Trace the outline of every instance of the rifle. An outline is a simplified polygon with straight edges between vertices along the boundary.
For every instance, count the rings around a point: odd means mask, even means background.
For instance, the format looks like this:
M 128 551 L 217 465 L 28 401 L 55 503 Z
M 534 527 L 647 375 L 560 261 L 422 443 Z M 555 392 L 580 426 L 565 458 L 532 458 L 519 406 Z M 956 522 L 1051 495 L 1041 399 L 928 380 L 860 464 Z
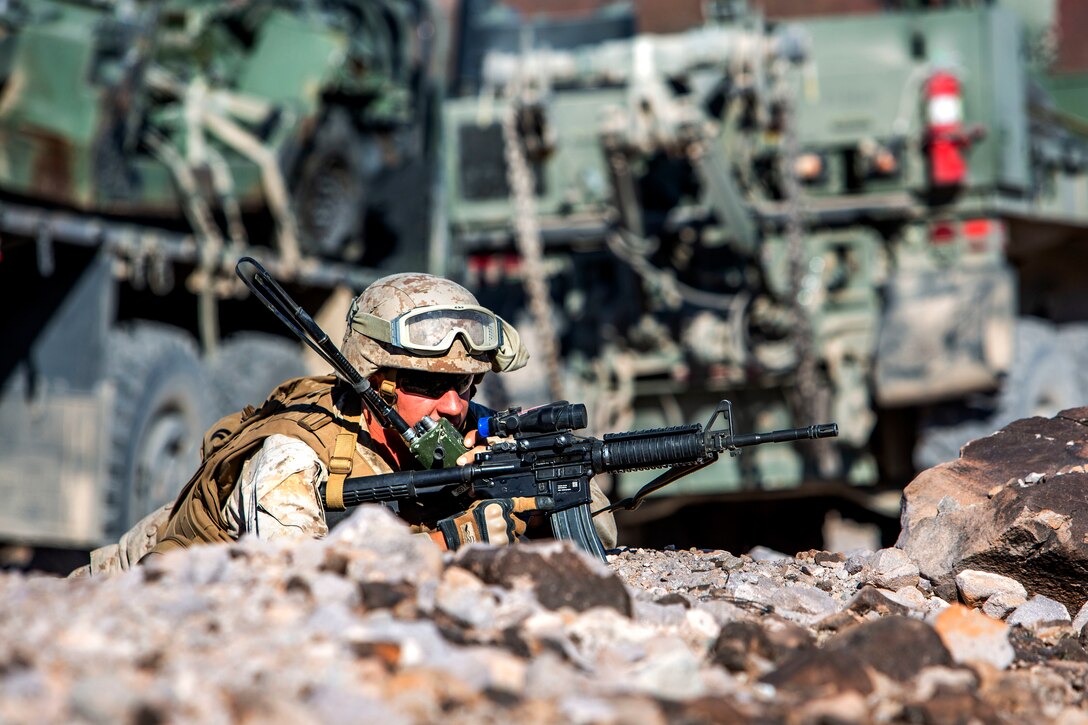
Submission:
M 466 490 L 473 499 L 536 497 L 540 510 L 547 515 L 556 539 L 568 539 L 590 554 L 604 561 L 605 552 L 592 524 L 589 508 L 591 500 L 589 482 L 598 473 L 670 468 L 630 497 L 594 512 L 593 516 L 620 508 L 634 511 L 649 494 L 716 461 L 721 451 L 736 456 L 741 448 L 763 444 L 838 436 L 838 424 L 830 423 L 763 433 L 734 434 L 731 401 L 721 400 L 705 427 L 699 424 L 607 434 L 601 439 L 574 434 L 587 425 L 586 405 L 559 401 L 522 412 L 518 407 L 481 419 L 478 431 L 482 437 L 504 436 L 508 439 L 492 444 L 472 462 L 462 467 L 391 473 L 346 479 L 342 496 L 345 506 L 409 500 L 446 491 Z

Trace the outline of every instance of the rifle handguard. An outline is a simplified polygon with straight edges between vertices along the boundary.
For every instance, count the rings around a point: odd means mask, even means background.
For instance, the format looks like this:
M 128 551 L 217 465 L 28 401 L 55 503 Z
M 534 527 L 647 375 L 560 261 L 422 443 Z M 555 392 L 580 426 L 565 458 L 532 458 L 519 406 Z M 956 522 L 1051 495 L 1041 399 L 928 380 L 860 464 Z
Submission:
M 659 468 L 672 465 L 695 464 L 707 456 L 701 424 L 637 431 L 627 433 L 605 434 L 600 454 L 602 466 L 601 471 L 629 471 Z

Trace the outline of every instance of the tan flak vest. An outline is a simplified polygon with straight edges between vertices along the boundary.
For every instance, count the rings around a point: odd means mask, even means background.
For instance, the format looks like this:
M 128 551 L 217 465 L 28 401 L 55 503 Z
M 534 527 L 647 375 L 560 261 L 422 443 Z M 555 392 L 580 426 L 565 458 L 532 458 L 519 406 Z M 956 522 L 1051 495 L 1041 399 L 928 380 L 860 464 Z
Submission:
M 367 475 L 385 472 L 358 454 L 356 442 L 369 443 L 369 435 L 360 420 L 361 400 L 353 394 L 336 401 L 344 409 L 338 409 L 333 400 L 337 379 L 331 375 L 288 380 L 276 388 L 258 410 L 249 405 L 245 410 L 226 416 L 209 429 L 204 438 L 201 465 L 181 492 L 168 519 L 159 531 L 158 541 L 151 553 L 160 553 L 197 544 L 233 541 L 222 513 L 224 506 L 237 485 L 244 463 L 261 447 L 268 436 L 282 434 L 301 440 L 313 449 L 329 471 L 326 493 L 327 510 L 343 510 L 342 494 L 344 481 L 350 474 Z

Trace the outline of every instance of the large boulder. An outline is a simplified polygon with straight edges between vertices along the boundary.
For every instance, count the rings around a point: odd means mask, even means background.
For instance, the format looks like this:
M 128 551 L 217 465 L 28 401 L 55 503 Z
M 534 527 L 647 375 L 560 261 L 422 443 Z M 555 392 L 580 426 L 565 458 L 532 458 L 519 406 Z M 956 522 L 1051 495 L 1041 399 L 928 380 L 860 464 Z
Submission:
M 1036 417 L 1016 421 L 990 436 L 971 442 L 963 448 L 959 459 L 922 472 L 905 490 L 901 520 L 902 530 L 896 545 L 918 563 L 922 575 L 936 583 L 939 591 L 955 596 L 954 576 L 967 569 L 1005 575 L 1019 581 L 1033 594 L 1042 594 L 1063 603 L 1070 611 L 1077 611 L 1088 595 L 1088 488 L 1088 407 L 1066 410 L 1051 419 Z

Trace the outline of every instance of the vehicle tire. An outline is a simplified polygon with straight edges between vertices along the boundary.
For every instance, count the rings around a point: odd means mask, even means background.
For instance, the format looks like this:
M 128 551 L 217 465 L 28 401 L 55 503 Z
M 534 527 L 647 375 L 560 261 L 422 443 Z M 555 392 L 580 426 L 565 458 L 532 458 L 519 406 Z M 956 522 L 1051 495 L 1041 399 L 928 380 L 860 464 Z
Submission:
M 1067 353 L 1076 372 L 1076 384 L 1081 398 L 1074 405 L 1079 406 L 1088 406 L 1088 323 L 1079 322 L 1062 324 L 1059 328 L 1058 335 L 1058 346 Z
M 984 416 L 962 404 L 957 403 L 941 407 L 929 414 L 919 427 L 918 439 L 914 451 L 914 468 L 919 472 L 943 463 L 957 459 L 962 446 L 972 440 L 988 435 L 996 430 L 987 423 L 989 416 Z
M 1036 416 L 1051 417 L 1061 410 L 1083 404 L 1083 392 L 1079 383 L 1080 374 L 1074 350 L 1062 343 L 1058 327 L 1044 320 L 1033 318 L 1021 318 L 1017 323 L 1013 366 L 1001 390 L 997 414 L 993 420 L 995 430 L 1015 420 Z
M 1063 409 L 1085 404 L 1085 382 L 1078 361 L 1088 354 L 1088 329 L 1083 328 L 1060 333 L 1052 323 L 1040 319 L 1024 317 L 1016 322 L 1013 363 L 996 397 L 973 407 L 960 403 L 943 407 L 923 422 L 915 452 L 915 466 L 920 470 L 958 458 L 960 449 L 969 441 L 989 435 L 1013 421 L 1034 416 L 1050 417 Z M 1080 341 L 1072 345 L 1069 334 Z
M 211 365 L 211 371 L 215 393 L 215 409 L 219 417 L 242 409 L 247 405 L 259 406 L 276 386 L 288 379 L 307 375 L 301 344 L 270 334 L 246 332 L 235 334 L 222 343 Z
M 200 444 L 212 417 L 210 376 L 200 359 L 195 343 L 187 333 L 166 325 L 141 322 L 111 330 L 107 357 L 108 372 L 115 389 L 115 406 L 110 439 L 109 482 L 105 531 L 109 539 L 115 539 L 147 514 L 174 499 L 198 466 Z
M 304 254 L 342 261 L 357 261 L 365 252 L 364 226 L 366 215 L 366 181 L 369 176 L 366 169 L 366 146 L 345 112 L 333 112 L 324 120 L 303 152 L 291 179 L 292 205 L 298 222 L 300 246 Z

